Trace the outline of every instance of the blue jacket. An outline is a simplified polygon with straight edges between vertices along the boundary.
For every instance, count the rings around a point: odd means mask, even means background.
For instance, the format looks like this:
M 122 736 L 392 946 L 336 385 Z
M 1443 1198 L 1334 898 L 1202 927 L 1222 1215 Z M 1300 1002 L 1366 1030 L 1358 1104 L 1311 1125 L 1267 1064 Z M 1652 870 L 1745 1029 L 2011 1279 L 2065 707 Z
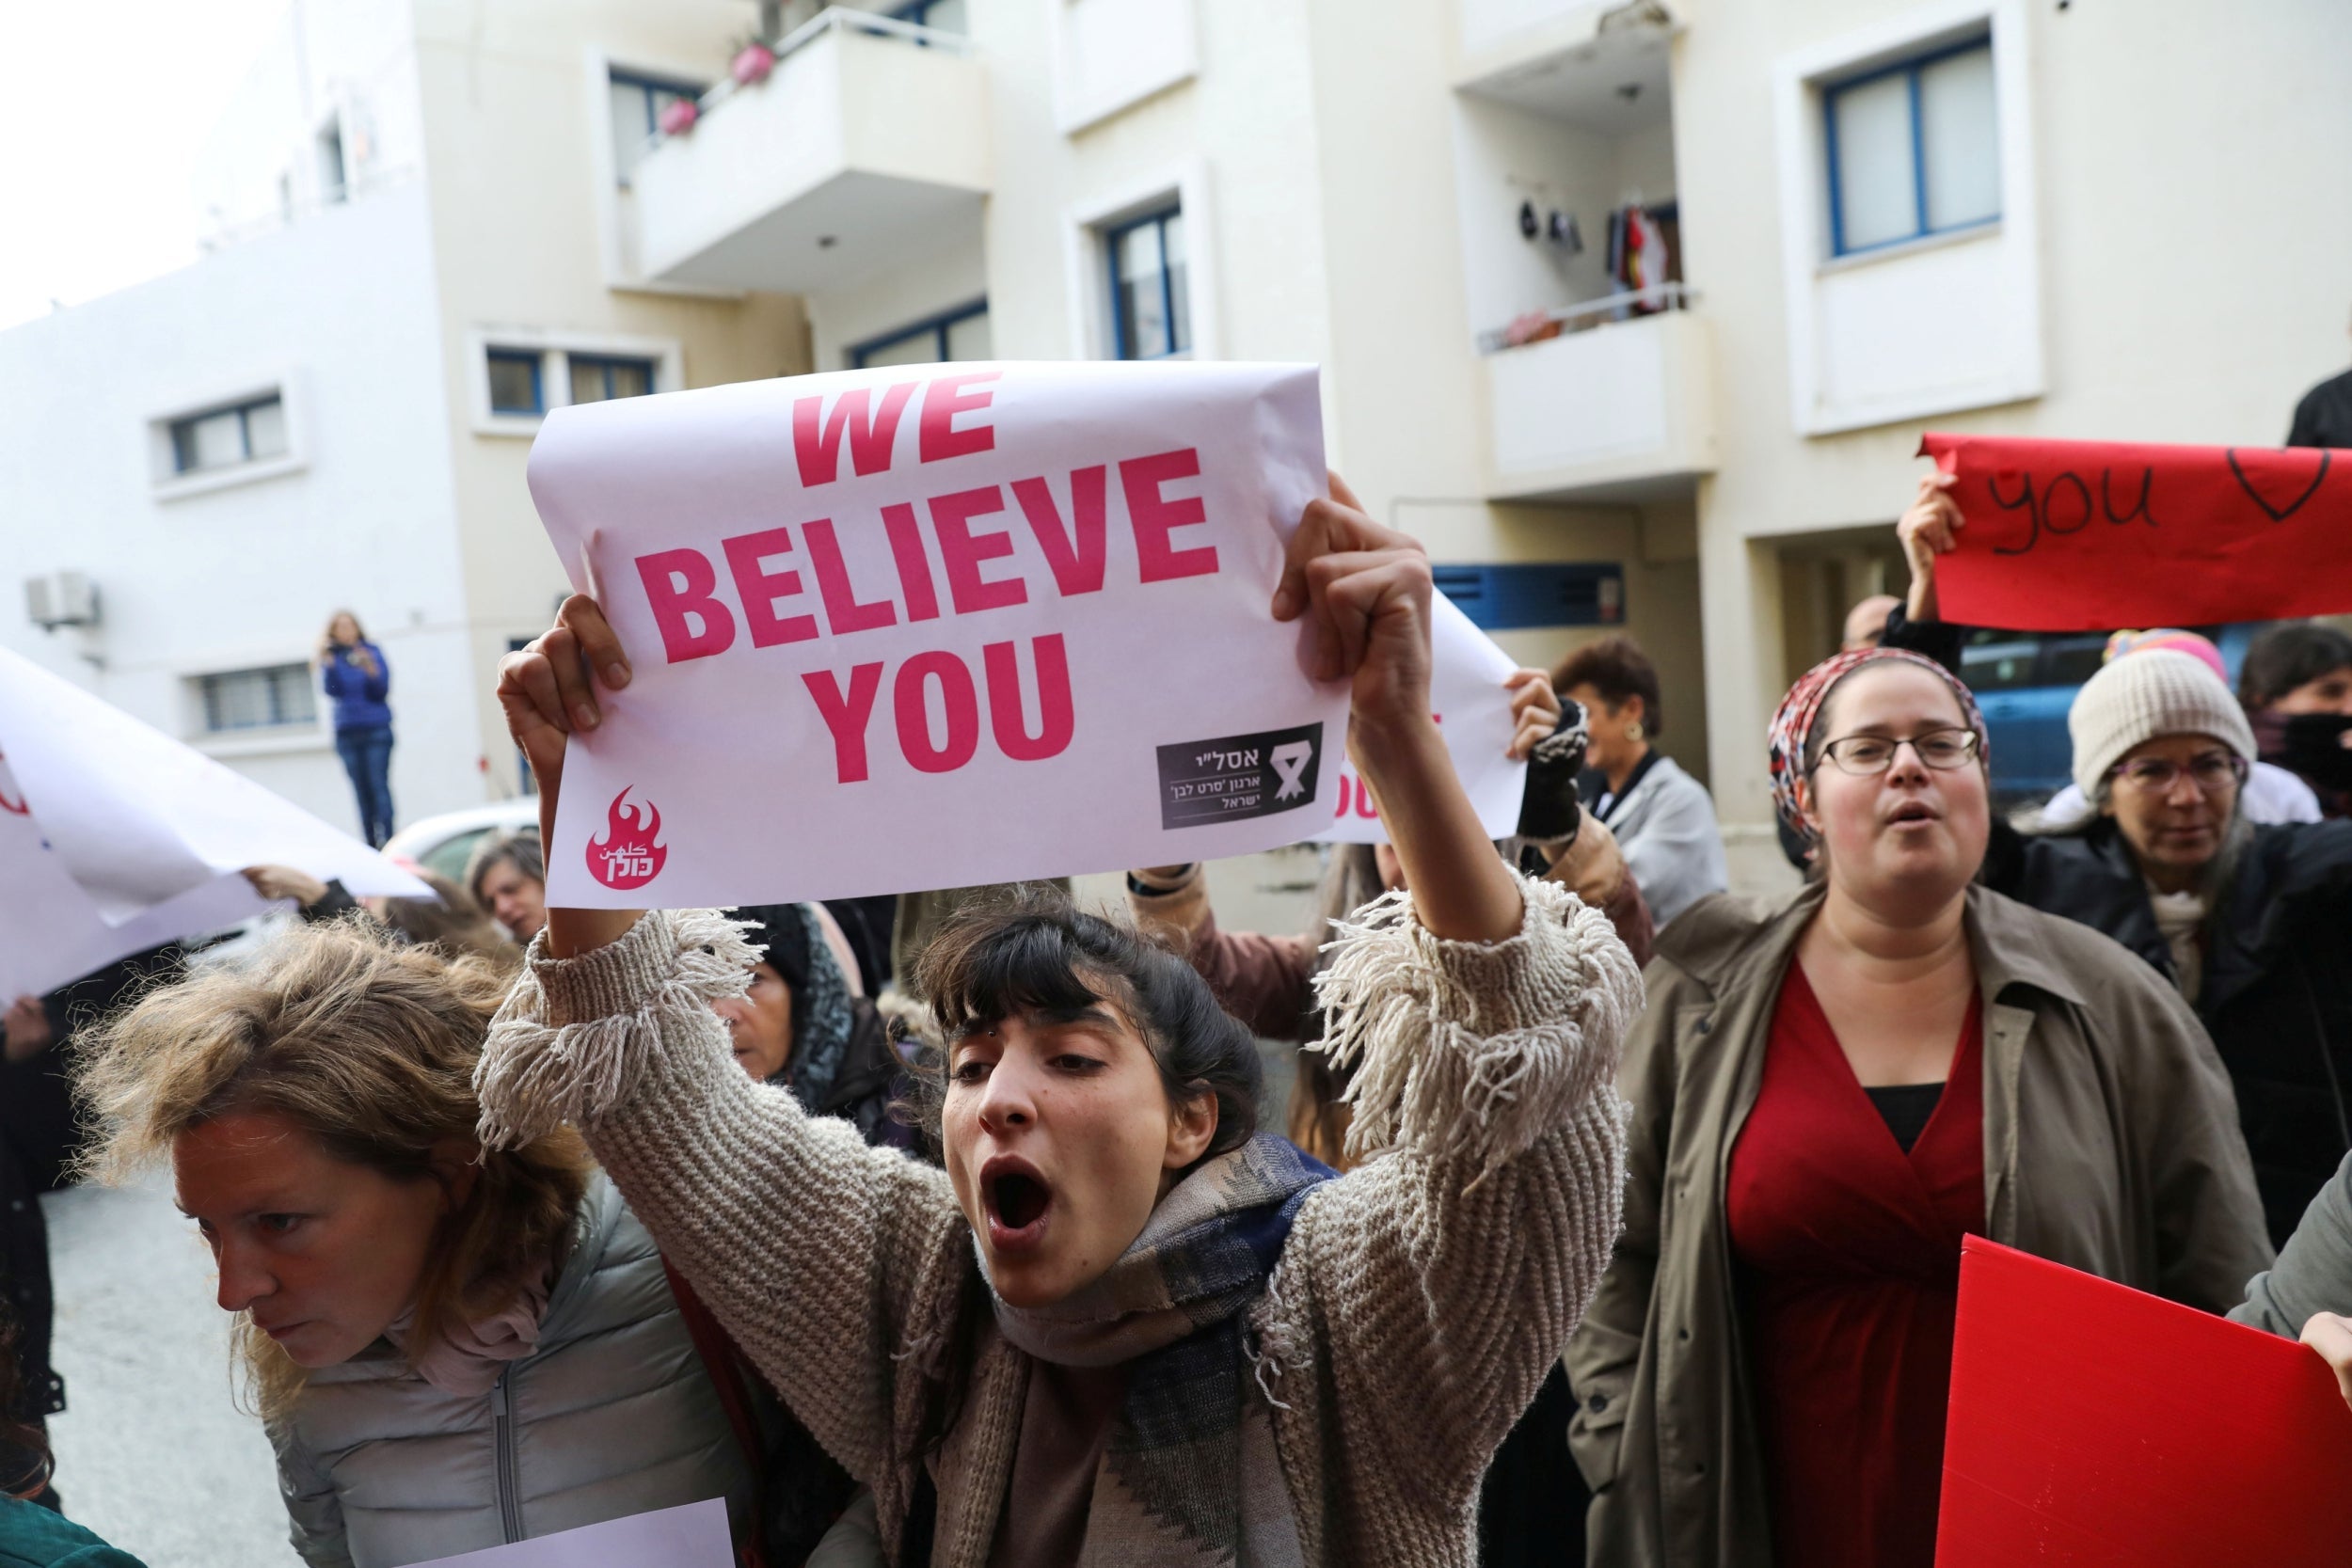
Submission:
M 323 672 L 325 690 L 334 704 L 334 726 L 338 731 L 389 725 L 392 718 L 387 700 L 389 689 L 389 664 L 379 647 L 364 641 L 358 645 L 373 658 L 377 672 L 372 676 L 353 656 L 353 651 L 339 645 L 332 647 Z

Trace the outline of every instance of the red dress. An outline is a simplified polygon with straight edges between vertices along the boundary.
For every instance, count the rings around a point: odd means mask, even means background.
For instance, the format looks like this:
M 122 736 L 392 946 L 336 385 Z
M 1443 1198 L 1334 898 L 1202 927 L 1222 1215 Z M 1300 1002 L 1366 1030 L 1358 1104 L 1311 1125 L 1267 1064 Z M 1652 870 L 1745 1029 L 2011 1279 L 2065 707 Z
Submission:
M 1725 1200 L 1730 1243 L 1740 1270 L 1778 1568 L 1931 1568 L 1962 1235 L 1984 1229 L 1980 1001 L 1972 999 L 1947 1087 L 1908 1155 L 1855 1076 L 1800 964 L 1791 959 L 1772 1021 L 1757 1099 L 1731 1153 Z

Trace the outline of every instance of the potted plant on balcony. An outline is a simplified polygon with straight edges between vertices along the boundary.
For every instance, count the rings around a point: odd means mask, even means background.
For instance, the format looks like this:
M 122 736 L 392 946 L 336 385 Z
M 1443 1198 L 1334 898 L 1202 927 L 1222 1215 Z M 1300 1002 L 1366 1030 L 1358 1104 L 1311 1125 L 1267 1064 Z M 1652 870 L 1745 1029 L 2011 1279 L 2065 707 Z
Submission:
M 663 135 L 672 137 L 686 135 L 697 122 L 700 111 L 697 102 L 691 98 L 681 97 L 670 103 L 662 111 L 659 119 L 659 127 Z
M 776 60 L 774 53 L 765 42 L 755 37 L 741 46 L 733 57 L 730 68 L 731 78 L 740 87 L 749 87 L 766 80 L 773 70 Z

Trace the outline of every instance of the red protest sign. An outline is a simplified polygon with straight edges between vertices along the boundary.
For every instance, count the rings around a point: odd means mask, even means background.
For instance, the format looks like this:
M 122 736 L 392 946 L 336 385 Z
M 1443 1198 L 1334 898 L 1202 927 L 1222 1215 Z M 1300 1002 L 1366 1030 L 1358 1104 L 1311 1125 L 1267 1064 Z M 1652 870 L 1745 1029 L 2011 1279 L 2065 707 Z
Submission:
M 2054 631 L 2216 624 L 2352 611 L 2352 453 L 2315 449 L 2226 448 L 1960 436 L 1930 433 L 1919 450 L 1959 479 L 1951 492 L 1967 522 L 1957 549 L 1938 561 L 1936 578 L 1942 618 L 1954 624 Z
M 2304 1346 L 1972 1236 L 1963 1243 L 1936 1558 L 1938 1568 L 2210 1568 L 2217 1563 L 2261 1562 L 2271 1568 L 2338 1568 L 2352 1552 L 2352 1414 L 2325 1362 Z

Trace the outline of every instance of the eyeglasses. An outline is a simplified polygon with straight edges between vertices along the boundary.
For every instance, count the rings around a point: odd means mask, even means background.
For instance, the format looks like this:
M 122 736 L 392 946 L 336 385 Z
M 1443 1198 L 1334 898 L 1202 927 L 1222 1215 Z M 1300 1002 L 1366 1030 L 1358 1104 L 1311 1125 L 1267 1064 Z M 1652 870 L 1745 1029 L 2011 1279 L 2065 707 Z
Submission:
M 1955 770 L 1967 765 L 1979 755 L 1980 738 L 1972 729 L 1944 728 L 1926 731 L 1915 736 L 1904 738 L 1869 735 L 1851 735 L 1825 743 L 1821 755 L 1836 764 L 1840 770 L 1853 776 L 1876 776 L 1890 770 L 1899 748 L 1908 743 L 1925 766 L 1939 770 Z
M 2168 795 L 2185 769 L 2204 795 L 2215 796 L 2243 784 L 2250 769 L 2246 760 L 2238 754 L 2216 752 L 2200 755 L 2185 766 L 2166 758 L 2149 757 L 2120 765 L 2112 770 L 2111 776 L 2128 782 L 2137 789 L 2152 795 Z

